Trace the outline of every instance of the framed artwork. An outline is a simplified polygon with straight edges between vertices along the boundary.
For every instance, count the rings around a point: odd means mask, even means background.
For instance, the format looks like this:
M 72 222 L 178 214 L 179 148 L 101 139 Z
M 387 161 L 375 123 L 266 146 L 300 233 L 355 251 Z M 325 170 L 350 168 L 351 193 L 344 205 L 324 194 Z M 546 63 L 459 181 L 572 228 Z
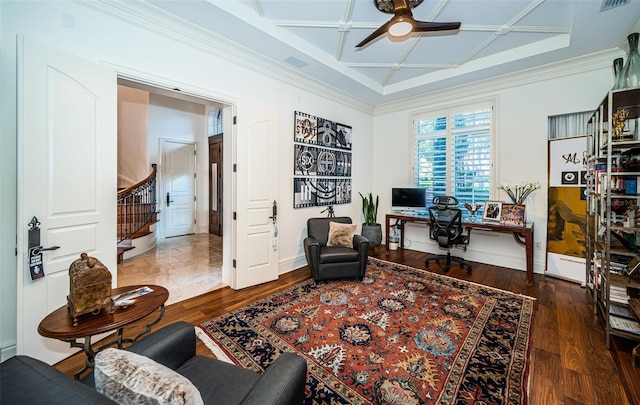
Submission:
M 501 201 L 493 201 L 489 200 L 485 202 L 483 210 L 483 215 L 482 217 L 483 221 L 490 221 L 499 222 L 501 217 L 502 208 L 503 202 Z
M 506 225 L 510 225 L 525 226 L 525 205 L 521 204 L 503 203 L 501 213 L 501 221 Z
M 294 111 L 294 208 L 298 208 L 351 203 L 352 152 L 352 127 L 302 112 Z
M 346 125 L 301 112 L 295 110 L 294 115 L 294 125 L 295 129 L 294 134 L 294 142 L 308 144 L 316 145 L 320 147 L 345 150 L 351 150 L 352 146 L 352 128 Z
M 311 115 L 295 111 L 295 129 L 294 138 L 295 142 L 315 144 L 317 143 L 317 117 L 311 116 Z

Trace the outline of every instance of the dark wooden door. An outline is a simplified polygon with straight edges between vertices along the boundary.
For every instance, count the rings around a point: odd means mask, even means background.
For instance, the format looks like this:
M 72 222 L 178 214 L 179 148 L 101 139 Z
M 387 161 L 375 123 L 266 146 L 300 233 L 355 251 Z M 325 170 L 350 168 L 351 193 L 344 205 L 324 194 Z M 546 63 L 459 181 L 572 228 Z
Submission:
M 209 137 L 209 188 L 210 192 L 209 207 L 209 233 L 222 236 L 223 191 L 223 138 L 222 134 L 217 134 Z

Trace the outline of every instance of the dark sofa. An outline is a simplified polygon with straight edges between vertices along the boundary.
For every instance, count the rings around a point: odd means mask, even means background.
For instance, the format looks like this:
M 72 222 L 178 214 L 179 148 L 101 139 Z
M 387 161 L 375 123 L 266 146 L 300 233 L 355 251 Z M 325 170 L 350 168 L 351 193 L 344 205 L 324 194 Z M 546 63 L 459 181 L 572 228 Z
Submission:
M 196 355 L 196 339 L 194 326 L 185 322 L 176 322 L 157 331 L 131 346 L 127 350 L 143 355 L 180 373 L 192 382 L 199 391 L 205 404 L 299 404 L 303 402 L 306 377 L 306 362 L 301 357 L 291 353 L 284 353 L 262 374 L 257 374 L 248 370 L 209 357 Z M 76 381 L 43 362 L 26 356 L 15 356 L 0 364 L 0 403 L 5 404 L 63 404 L 67 405 L 80 404 L 113 404 L 114 402 L 94 390 L 93 372 L 89 374 L 80 381 Z

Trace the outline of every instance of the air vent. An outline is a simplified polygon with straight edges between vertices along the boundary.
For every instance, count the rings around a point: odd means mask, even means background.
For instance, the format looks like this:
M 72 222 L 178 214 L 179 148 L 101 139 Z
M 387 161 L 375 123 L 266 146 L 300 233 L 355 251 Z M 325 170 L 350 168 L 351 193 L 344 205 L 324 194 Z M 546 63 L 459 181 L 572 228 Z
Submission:
M 628 4 L 631 0 L 604 0 L 602 4 L 601 11 L 602 12 L 607 11 L 614 8 Z
M 286 59 L 283 61 L 289 64 L 298 68 L 302 68 L 308 65 L 309 64 L 293 56 L 291 56 Z

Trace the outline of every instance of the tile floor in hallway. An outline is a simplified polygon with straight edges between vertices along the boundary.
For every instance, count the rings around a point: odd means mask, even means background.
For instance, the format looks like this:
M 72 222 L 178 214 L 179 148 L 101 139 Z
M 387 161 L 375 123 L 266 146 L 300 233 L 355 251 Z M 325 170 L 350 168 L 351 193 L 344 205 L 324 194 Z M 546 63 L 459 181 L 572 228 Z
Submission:
M 142 284 L 150 284 L 161 285 L 169 290 L 169 298 L 166 304 L 178 302 L 223 287 L 222 281 L 222 237 L 203 233 L 170 238 L 159 241 L 155 248 L 132 258 L 124 260 L 118 267 L 118 287 L 122 286 Z

